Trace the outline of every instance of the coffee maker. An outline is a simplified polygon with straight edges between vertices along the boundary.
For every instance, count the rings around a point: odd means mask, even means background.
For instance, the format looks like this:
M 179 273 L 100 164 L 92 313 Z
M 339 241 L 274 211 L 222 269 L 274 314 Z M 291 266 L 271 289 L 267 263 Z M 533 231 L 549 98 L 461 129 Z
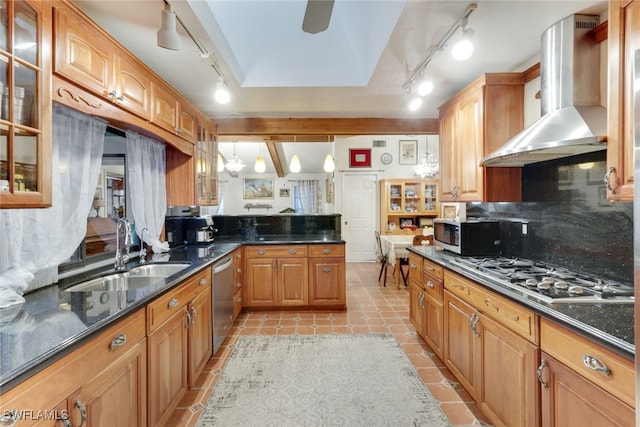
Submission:
M 214 239 L 213 235 L 216 231 L 213 227 L 213 218 L 209 215 L 200 215 L 200 208 L 197 206 L 169 206 L 167 212 L 165 219 L 165 230 L 166 240 L 171 248 L 183 245 L 196 245 L 211 244 Z

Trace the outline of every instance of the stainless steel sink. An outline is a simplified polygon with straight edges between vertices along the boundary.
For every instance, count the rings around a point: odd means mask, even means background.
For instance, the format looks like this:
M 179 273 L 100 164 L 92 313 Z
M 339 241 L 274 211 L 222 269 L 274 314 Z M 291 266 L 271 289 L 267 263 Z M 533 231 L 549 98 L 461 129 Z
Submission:
M 164 277 L 154 276 L 133 276 L 127 273 L 117 273 L 89 280 L 70 287 L 64 290 L 67 292 L 81 292 L 104 291 L 125 291 L 144 287 L 155 284 L 165 279 Z
M 128 275 L 137 277 L 146 276 L 167 277 L 177 273 L 187 268 L 191 264 L 185 263 L 164 263 L 162 264 L 151 264 L 141 265 L 133 268 L 129 270 Z

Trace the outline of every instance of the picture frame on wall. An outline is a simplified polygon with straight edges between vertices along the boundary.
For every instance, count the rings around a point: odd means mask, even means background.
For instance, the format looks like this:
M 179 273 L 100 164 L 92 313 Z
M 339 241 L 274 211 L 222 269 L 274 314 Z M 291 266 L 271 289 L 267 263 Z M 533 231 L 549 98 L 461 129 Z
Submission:
M 274 179 L 264 179 L 244 178 L 243 195 L 243 199 L 274 199 Z
M 350 162 L 349 165 L 351 168 L 362 167 L 371 167 L 371 149 L 349 149 L 349 158 Z
M 417 165 L 417 140 L 399 140 L 399 164 L 404 165 Z
M 279 191 L 279 197 L 290 197 L 290 189 L 288 188 L 281 188 Z

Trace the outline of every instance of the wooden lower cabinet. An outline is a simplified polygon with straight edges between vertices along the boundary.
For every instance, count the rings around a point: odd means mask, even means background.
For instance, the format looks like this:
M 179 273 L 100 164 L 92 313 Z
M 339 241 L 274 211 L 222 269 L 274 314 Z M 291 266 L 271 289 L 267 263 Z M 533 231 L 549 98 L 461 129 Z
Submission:
M 444 360 L 445 364 L 463 386 L 476 401 L 480 402 L 481 398 L 482 364 L 482 343 L 481 338 L 482 326 L 479 322 L 478 312 L 471 306 L 445 290 L 444 296 L 445 314 L 445 324 Z
M 439 358 L 444 359 L 444 316 L 442 292 L 443 287 L 442 282 L 443 268 L 415 254 L 409 253 L 409 262 L 410 319 L 417 332 L 427 343 Z
M 536 373 L 539 359 L 537 346 L 481 314 L 479 322 L 482 326 L 481 332 L 482 348 L 482 375 L 480 407 L 496 426 L 539 426 L 539 409 L 540 396 Z
M 242 310 L 244 302 L 243 296 L 244 284 L 244 260 L 242 247 L 233 251 L 233 281 L 234 285 L 233 308 L 233 318 L 236 319 Z
M 146 361 L 147 357 L 145 340 L 141 340 L 117 360 L 88 382 L 69 398 L 67 404 L 73 425 L 102 426 L 146 426 Z
M 210 357 L 212 349 L 211 298 L 211 267 L 196 274 L 177 287 L 147 305 L 148 385 L 148 422 L 149 426 L 164 425 L 189 387 L 194 385 L 198 375 Z
M 147 425 L 147 360 L 145 330 L 145 310 L 138 310 L 108 328 L 77 349 L 3 394 L 0 400 L 0 414 L 5 415 L 14 410 L 23 416 L 14 423 L 2 423 L 18 427 L 29 426 L 104 426 L 134 426 L 143 427 Z M 68 420 L 54 419 L 64 417 Z
M 629 427 L 635 425 L 635 409 L 631 407 L 577 373 L 546 353 L 542 352 L 541 357 L 541 379 L 544 383 L 542 387 L 542 427 L 581 427 L 586 426 Z
M 266 308 L 283 307 L 310 307 L 314 306 L 343 308 L 346 304 L 346 273 L 344 255 L 344 244 L 330 244 L 328 245 L 275 245 L 253 246 L 245 248 L 244 291 L 244 307 L 262 307 Z
M 346 282 L 345 262 L 344 257 L 340 258 L 333 258 L 329 257 L 325 258 L 318 257 L 310 258 L 310 275 L 309 286 L 310 292 L 309 304 L 313 306 L 322 306 L 326 305 L 337 306 L 344 306 L 346 303 Z

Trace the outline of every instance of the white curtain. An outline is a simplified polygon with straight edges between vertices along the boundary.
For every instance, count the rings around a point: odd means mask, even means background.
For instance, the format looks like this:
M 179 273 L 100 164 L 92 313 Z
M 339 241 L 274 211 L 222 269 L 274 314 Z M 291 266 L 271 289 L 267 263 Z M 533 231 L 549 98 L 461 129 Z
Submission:
M 296 184 L 302 209 L 301 213 L 308 214 L 316 214 L 318 211 L 319 202 L 321 195 L 320 188 L 318 180 L 298 180 Z
M 166 200 L 165 173 L 165 145 L 133 132 L 126 132 L 127 141 L 126 150 L 127 188 L 131 196 L 131 212 L 134 220 L 136 233 L 143 240 L 142 232 L 145 227 L 149 232 L 144 234 L 144 242 L 151 246 L 154 253 L 168 252 L 169 246 L 167 242 L 160 243 L 159 239 L 164 223 L 167 205 Z
M 0 288 L 7 299 L 11 296 L 10 290 L 14 292 L 13 297 L 23 294 L 27 289 L 31 290 L 57 281 L 57 266 L 70 257 L 85 237 L 87 222 L 100 172 L 106 126 L 106 122 L 59 105 L 54 104 L 53 114 L 52 169 L 52 207 L 44 209 L 20 209 L 0 210 L 0 232 L 4 237 L 0 245 L 2 264 L 0 279 Z

